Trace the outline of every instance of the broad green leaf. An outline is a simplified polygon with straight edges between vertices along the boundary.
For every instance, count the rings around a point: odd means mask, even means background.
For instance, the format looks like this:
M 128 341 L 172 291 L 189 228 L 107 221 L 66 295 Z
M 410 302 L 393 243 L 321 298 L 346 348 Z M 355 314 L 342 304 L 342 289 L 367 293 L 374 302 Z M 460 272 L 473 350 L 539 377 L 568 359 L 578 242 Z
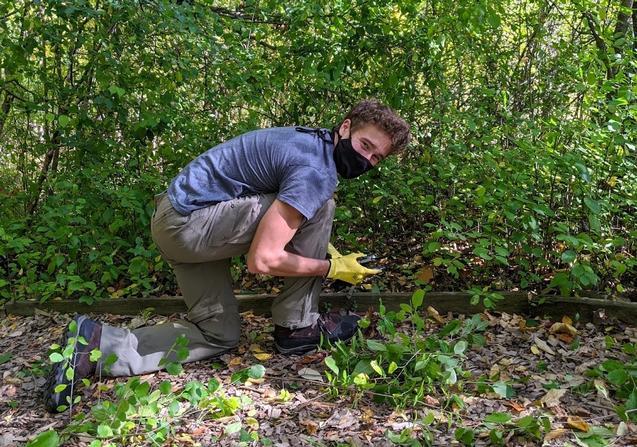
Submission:
M 260 379 L 264 377 L 265 375 L 266 369 L 263 365 L 259 364 L 255 364 L 250 367 L 248 371 L 248 377 L 254 379 Z
M 104 424 L 100 424 L 97 428 L 97 433 L 99 437 L 104 438 L 108 438 L 113 436 L 113 432 L 112 428 L 108 425 Z
M 381 376 L 385 377 L 385 373 L 382 367 L 378 364 L 376 360 L 372 360 L 370 363 L 370 365 L 375 372 Z
M 583 199 L 585 204 L 591 211 L 591 212 L 595 214 L 599 214 L 601 210 L 601 208 L 598 201 L 595 200 L 588 197 L 587 197 Z
M 59 436 L 56 431 L 52 430 L 48 430 L 40 434 L 33 440 L 27 443 L 26 447 L 56 447 L 60 445 L 60 440 Z
M 384 344 L 374 340 L 368 339 L 367 338 L 366 342 L 369 349 L 373 351 L 382 352 L 387 351 L 387 347 Z
M 340 370 L 338 366 L 337 367 L 336 362 L 332 356 L 327 356 L 324 361 L 326 365 L 331 370 L 336 374 L 338 375 Z
M 416 309 L 420 307 L 423 303 L 424 298 L 425 294 L 424 290 L 420 289 L 416 291 L 413 293 L 411 300 L 413 308 Z
M 464 340 L 459 340 L 454 346 L 454 353 L 458 355 L 459 355 L 463 354 L 466 350 L 468 346 L 467 342 Z
M 230 435 L 236 433 L 240 431 L 242 427 L 242 423 L 239 421 L 230 424 L 225 427 L 224 431 L 226 435 Z
M 58 363 L 63 361 L 64 359 L 64 358 L 61 353 L 54 352 L 49 355 L 49 358 L 52 363 Z
M 485 417 L 484 422 L 503 424 L 509 422 L 511 419 L 511 415 L 510 415 L 506 413 L 499 412 L 495 412 Z

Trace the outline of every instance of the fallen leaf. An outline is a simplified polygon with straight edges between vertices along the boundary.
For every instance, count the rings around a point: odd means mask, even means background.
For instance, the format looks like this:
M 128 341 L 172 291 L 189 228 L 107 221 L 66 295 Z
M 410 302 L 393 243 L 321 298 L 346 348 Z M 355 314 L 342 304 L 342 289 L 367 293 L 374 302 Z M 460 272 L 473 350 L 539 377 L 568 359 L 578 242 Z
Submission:
M 175 436 L 176 441 L 177 440 L 181 442 L 180 443 L 190 444 L 192 445 L 196 444 L 196 440 L 195 442 L 190 435 L 185 433 L 182 433 Z
M 416 279 L 425 283 L 428 283 L 433 279 L 434 275 L 433 267 L 428 265 L 423 267 L 419 270 L 416 272 L 415 277 Z
M 298 363 L 303 364 L 307 364 L 318 363 L 322 362 L 326 355 L 325 351 L 318 351 L 308 354 L 307 354 L 300 359 Z
M 617 436 L 624 436 L 629 433 L 629 429 L 627 424 L 623 421 L 618 424 L 616 431 Z
M 208 429 L 204 426 L 199 426 L 192 430 L 190 434 L 193 436 L 199 436 L 206 432 L 207 430 Z
M 254 357 L 261 361 L 265 361 L 269 360 L 272 356 L 272 354 L 268 353 L 253 353 Z
M 579 417 L 568 417 L 566 424 L 569 427 L 583 432 L 587 432 L 589 429 L 589 424 Z
M 575 336 L 578 332 L 572 325 L 565 323 L 561 322 L 563 323 L 557 322 L 559 323 L 555 323 L 549 328 L 549 333 L 554 334 L 567 334 L 571 336 Z
M 551 355 L 555 355 L 555 353 L 549 345 L 543 340 L 538 337 L 536 337 L 534 341 L 538 348 L 546 353 Z
M 559 405 L 561 399 L 567 391 L 567 389 L 551 389 L 539 400 L 544 406 L 549 407 L 553 407 Z
M 298 371 L 299 376 L 300 376 L 305 379 L 310 380 L 316 381 L 323 382 L 323 378 L 321 374 L 317 371 L 311 368 L 303 368 Z
M 317 433 L 319 426 L 317 422 L 307 419 L 299 419 L 299 424 L 305 428 L 306 432 L 310 435 L 314 435 Z
M 559 340 L 560 340 L 565 343 L 569 344 L 573 342 L 574 338 L 574 337 L 568 334 L 558 334 L 557 336 Z
M 371 408 L 367 407 L 366 407 L 362 409 L 362 413 L 360 417 L 361 421 L 365 423 L 368 423 L 372 422 L 374 417 L 375 413 Z
M 426 395 L 424 399 L 426 404 L 430 405 L 431 406 L 439 406 L 440 404 L 439 400 L 436 398 L 430 395 Z
M 540 349 L 539 349 L 536 344 L 532 345 L 530 349 L 532 353 L 536 355 L 540 355 Z
M 440 324 L 444 324 L 445 322 L 444 318 L 442 318 L 437 310 L 431 306 L 427 306 L 427 312 L 430 317 L 431 317 Z
M 233 357 L 228 363 L 229 366 L 237 366 L 241 364 L 242 362 L 242 358 L 240 357 Z
M 517 412 L 521 412 L 525 410 L 525 407 L 517 402 L 515 401 L 509 401 L 504 404 L 510 407 Z
M 249 348 L 250 351 L 254 353 L 260 353 L 264 352 L 260 345 L 256 344 L 251 344 Z
M 562 428 L 552 429 L 549 433 L 548 432 L 544 438 L 545 442 L 563 437 L 569 433 L 569 430 Z
M 562 319 L 562 323 L 570 325 L 572 325 L 572 319 L 568 316 L 563 316 Z

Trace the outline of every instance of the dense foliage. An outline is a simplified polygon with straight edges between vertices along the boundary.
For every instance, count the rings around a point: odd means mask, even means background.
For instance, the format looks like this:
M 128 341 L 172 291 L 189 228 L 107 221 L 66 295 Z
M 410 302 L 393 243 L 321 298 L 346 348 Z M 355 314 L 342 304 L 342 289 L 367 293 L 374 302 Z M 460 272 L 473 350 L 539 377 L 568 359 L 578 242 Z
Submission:
M 637 217 L 635 62 L 637 18 L 632 0 L 598 2 L 591 0 L 505 0 L 465 2 L 442 0 L 237 1 L 152 1 L 54 0 L 43 2 L 7 0 L 0 5 L 0 298 L 75 297 L 89 302 L 97 297 L 147 295 L 175 291 L 172 276 L 149 237 L 153 198 L 193 156 L 229 137 L 256 127 L 302 124 L 330 127 L 361 97 L 376 97 L 394 107 L 412 124 L 416 142 L 410 150 L 357 181 L 340 184 L 336 229 L 340 244 L 381 252 L 395 241 L 436 268 L 441 286 L 456 288 L 493 284 L 494 288 L 552 289 L 566 294 L 586 289 L 617 293 L 635 284 Z

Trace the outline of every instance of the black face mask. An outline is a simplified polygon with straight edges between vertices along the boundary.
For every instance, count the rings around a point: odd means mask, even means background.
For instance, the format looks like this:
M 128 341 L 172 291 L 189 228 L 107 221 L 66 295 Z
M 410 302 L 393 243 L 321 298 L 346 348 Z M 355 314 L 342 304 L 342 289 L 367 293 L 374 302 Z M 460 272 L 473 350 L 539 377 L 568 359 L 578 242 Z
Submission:
M 336 127 L 333 132 L 339 136 L 339 141 L 335 146 L 333 155 L 337 170 L 340 176 L 347 179 L 356 178 L 374 167 L 365 157 L 364 157 L 357 152 L 353 147 L 350 139 L 342 139 Z

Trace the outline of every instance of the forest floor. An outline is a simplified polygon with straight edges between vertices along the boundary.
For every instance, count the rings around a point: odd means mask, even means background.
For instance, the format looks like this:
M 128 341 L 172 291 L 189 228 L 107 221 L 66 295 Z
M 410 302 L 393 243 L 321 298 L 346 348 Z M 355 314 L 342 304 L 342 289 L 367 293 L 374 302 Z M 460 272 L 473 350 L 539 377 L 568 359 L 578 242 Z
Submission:
M 552 427 L 539 438 L 520 436 L 520 431 L 504 430 L 504 445 L 637 445 L 637 425 L 620 421 L 614 408 L 618 403 L 601 382 L 586 376 L 586 371 L 608 359 L 626 360 L 620 345 L 637 342 L 637 329 L 617 323 L 602 326 L 573 322 L 578 332 L 576 340 L 550 331 L 554 321 L 540 320 L 532 327 L 526 326 L 527 317 L 494 313 L 481 314 L 487 324 L 484 346 L 468 350 L 464 367 L 473 379 L 465 379 L 465 384 L 474 383 L 479 376 L 494 377 L 511 384 L 514 396 L 504 398 L 494 392 L 478 394 L 469 386 L 453 391 L 465 403 L 449 405 L 445 395 L 429 395 L 423 407 L 398 409 L 374 402 L 365 393 L 354 398 L 351 392 L 332 397 L 323 376 L 325 351 L 315 351 L 303 356 L 283 356 L 276 353 L 271 336 L 272 324 L 269 318 L 244 313 L 241 345 L 234 351 L 214 360 L 187 364 L 179 377 L 161 372 L 140 377 L 154 386 L 165 380 L 172 380 L 174 392 L 193 379 L 205 383 L 212 377 L 217 378 L 227 396 L 241 396 L 246 403 L 232 416 L 214 420 L 204 415 L 183 420 L 168 444 L 177 446 L 239 445 L 239 432 L 228 434 L 227 426 L 241 420 L 245 429 L 257 432 L 261 441 L 242 445 L 275 445 L 279 446 L 394 445 L 388 438 L 388 432 L 422 438 L 427 432 L 433 439 L 433 445 L 459 445 L 453 434 L 460 427 L 476 429 L 476 445 L 490 444 L 484 418 L 494 412 L 508 413 L 514 418 L 547 415 Z M 43 431 L 63 428 L 69 421 L 69 414 L 51 415 L 44 410 L 42 395 L 48 364 L 48 347 L 59 339 L 71 316 L 39 312 L 33 317 L 6 316 L 0 320 L 0 446 L 21 445 Z M 83 399 L 72 411 L 88 414 L 90 406 L 112 397 L 113 384 L 128 380 L 102 378 L 101 387 L 94 383 L 82 390 Z M 102 315 L 94 317 L 113 325 L 133 327 L 165 321 L 164 317 L 143 318 Z M 231 381 L 232 373 L 258 363 L 266 367 L 265 378 L 237 384 Z M 437 320 L 427 319 L 427 330 L 436 330 L 453 316 L 444 314 Z M 90 437 L 72 437 L 66 445 L 90 445 Z M 421 422 L 427 415 L 431 418 L 428 425 Z

